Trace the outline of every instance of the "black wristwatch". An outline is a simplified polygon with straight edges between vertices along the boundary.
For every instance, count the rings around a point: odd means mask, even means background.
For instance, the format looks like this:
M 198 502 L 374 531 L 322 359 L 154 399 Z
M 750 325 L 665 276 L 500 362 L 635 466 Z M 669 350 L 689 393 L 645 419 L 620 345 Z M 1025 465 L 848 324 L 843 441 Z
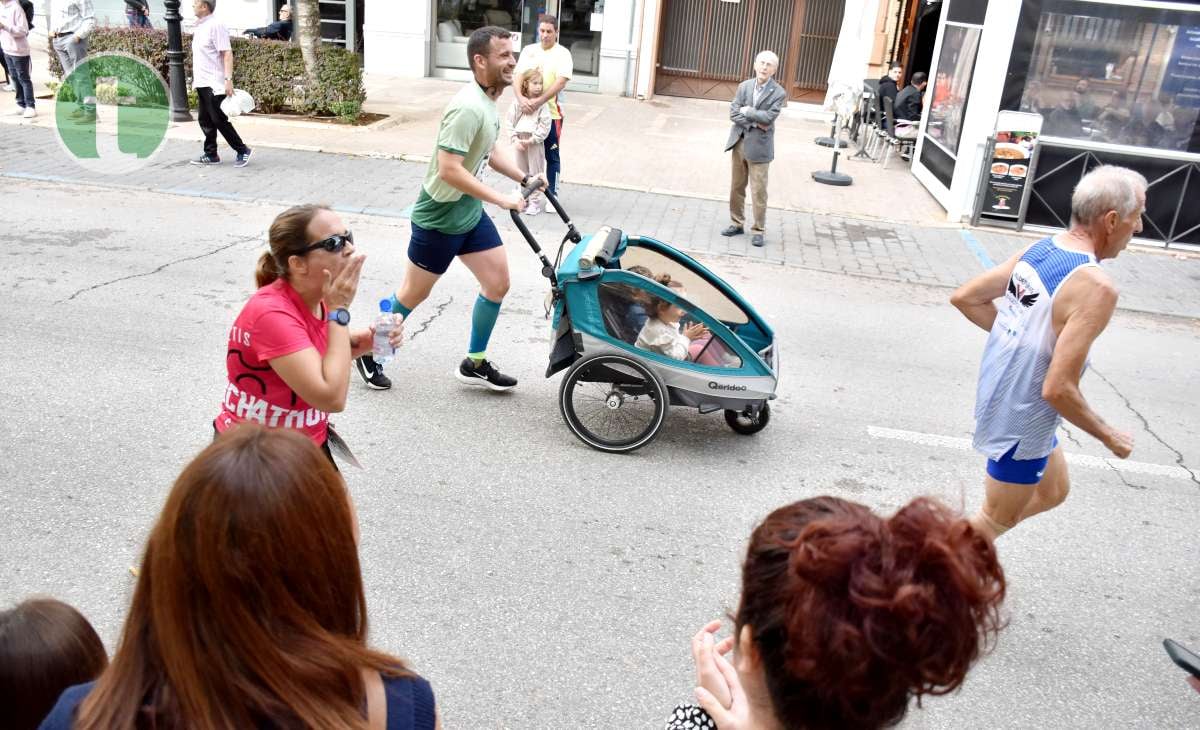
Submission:
M 348 310 L 344 308 L 339 308 L 329 312 L 327 320 L 346 327 L 350 321 L 350 314 Z
M 528 187 L 529 185 L 530 177 L 529 175 L 525 175 L 521 182 L 521 186 L 524 187 Z

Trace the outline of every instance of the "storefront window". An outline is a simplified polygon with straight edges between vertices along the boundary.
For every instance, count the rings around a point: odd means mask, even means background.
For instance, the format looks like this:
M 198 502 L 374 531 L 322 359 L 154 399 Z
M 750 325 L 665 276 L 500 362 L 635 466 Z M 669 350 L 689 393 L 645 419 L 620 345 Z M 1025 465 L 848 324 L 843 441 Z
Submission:
M 560 35 L 559 43 L 571 52 L 575 76 L 594 76 L 599 74 L 600 54 L 600 39 L 604 15 L 604 0 L 561 0 L 559 12 Z
M 1046 2 L 1040 17 L 1020 99 L 1020 109 L 1044 115 L 1043 135 L 1164 150 L 1189 150 L 1200 108 L 1200 13 L 1170 11 L 1095 3 L 1094 2 Z
M 929 118 L 926 129 L 926 135 L 954 157 L 957 153 L 982 27 L 946 24 L 930 97 Z
M 435 50 L 434 66 L 441 68 L 468 69 L 467 45 L 470 34 L 480 27 L 491 25 L 502 27 L 517 33 L 521 30 L 521 20 L 522 0 L 439 0 L 437 7 L 437 19 L 434 42 Z

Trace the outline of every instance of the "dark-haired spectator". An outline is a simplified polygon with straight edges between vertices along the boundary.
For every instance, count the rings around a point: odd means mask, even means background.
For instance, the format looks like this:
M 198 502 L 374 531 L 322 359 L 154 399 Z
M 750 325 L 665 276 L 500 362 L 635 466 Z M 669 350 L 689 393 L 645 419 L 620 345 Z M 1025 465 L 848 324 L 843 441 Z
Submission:
M 401 659 L 370 648 L 367 643 L 367 608 L 359 561 L 355 513 L 343 480 L 310 440 L 291 430 L 245 425 L 219 438 L 186 466 L 171 489 L 159 519 L 149 535 L 119 647 L 110 665 L 97 681 L 66 690 L 44 723 L 42 730 L 136 728 L 383 728 L 390 730 L 433 730 L 437 725 L 434 696 L 428 682 L 412 672 Z
M 235 319 L 229 335 L 226 358 L 228 381 L 221 411 L 213 425 L 219 433 L 247 420 L 267 426 L 300 430 L 328 454 L 328 414 L 343 411 L 346 402 L 352 358 L 371 351 L 374 331 L 369 327 L 351 331 L 349 308 L 356 294 L 365 255 L 355 255 L 353 235 L 336 213 L 320 205 L 295 206 L 276 216 L 268 232 L 269 249 L 260 256 L 255 278 L 258 289 Z M 397 324 L 391 336 L 393 346 L 399 346 L 404 329 Z
M 286 3 L 279 8 L 278 15 L 278 21 L 272 23 L 265 27 L 248 29 L 244 31 L 244 35 L 271 40 L 290 41 L 293 34 L 292 12 L 290 5 Z
M 539 41 L 528 45 L 520 50 L 516 73 L 520 74 L 531 68 L 541 68 L 544 88 L 536 97 L 525 97 L 520 86 L 514 86 L 514 96 L 523 114 L 534 114 L 543 103 L 549 106 L 551 117 L 551 130 L 543 142 L 549 191 L 556 194 L 561 167 L 560 143 L 564 118 L 560 95 L 574 74 L 573 59 L 570 51 L 558 43 L 559 33 L 559 21 L 554 15 L 544 14 L 539 17 L 538 26 Z
M 870 729 L 894 726 L 903 718 L 913 697 L 950 692 L 961 685 L 972 663 L 990 646 L 1002 625 L 999 609 L 1005 594 L 1005 579 L 992 542 L 947 507 L 925 497 L 913 501 L 886 520 L 864 506 L 833 497 L 817 497 L 776 509 L 752 533 L 742 573 L 742 593 L 733 636 L 714 642 L 720 620 L 706 625 L 692 640 L 700 706 L 678 707 L 668 721 L 668 729 L 712 727 L 712 722 L 722 730 L 747 730 L 763 728 Z M 737 644 L 733 664 L 723 656 Z
M 896 136 L 902 138 L 911 139 L 917 137 L 922 111 L 922 104 L 924 91 L 928 83 L 928 75 L 924 72 L 916 72 L 912 77 L 909 84 L 898 93 L 894 107 L 895 118 L 897 123 Z
M 71 606 L 50 598 L 33 598 L 0 613 L 0 715 L 7 730 L 33 730 L 38 727 L 64 690 L 72 686 L 93 680 L 100 675 L 109 662 L 101 640 L 87 619 Z
M 879 79 L 878 92 L 880 98 L 879 102 L 882 107 L 884 97 L 892 99 L 894 109 L 900 88 L 898 84 L 903 72 L 901 64 L 891 63 L 886 73 Z

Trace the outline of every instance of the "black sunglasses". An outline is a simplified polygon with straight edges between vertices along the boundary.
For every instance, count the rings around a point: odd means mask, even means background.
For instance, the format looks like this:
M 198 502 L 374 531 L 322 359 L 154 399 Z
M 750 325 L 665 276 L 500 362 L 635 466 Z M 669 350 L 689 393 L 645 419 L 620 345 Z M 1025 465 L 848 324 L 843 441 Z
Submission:
M 338 253 L 348 244 L 354 245 L 353 233 L 348 230 L 343 234 L 337 234 L 321 240 L 307 246 L 299 253 L 302 255 L 317 249 L 323 249 L 331 253 Z

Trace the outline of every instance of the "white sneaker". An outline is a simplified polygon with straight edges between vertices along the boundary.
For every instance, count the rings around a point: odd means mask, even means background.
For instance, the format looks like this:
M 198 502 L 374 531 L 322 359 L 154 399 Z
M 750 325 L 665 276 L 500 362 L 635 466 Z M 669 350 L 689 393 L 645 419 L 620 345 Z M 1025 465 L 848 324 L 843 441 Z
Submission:
M 9 92 L 15 92 L 15 88 L 11 83 L 3 85 L 3 90 Z
M 36 117 L 38 112 L 33 108 L 26 108 L 21 116 L 26 119 L 31 119 Z

